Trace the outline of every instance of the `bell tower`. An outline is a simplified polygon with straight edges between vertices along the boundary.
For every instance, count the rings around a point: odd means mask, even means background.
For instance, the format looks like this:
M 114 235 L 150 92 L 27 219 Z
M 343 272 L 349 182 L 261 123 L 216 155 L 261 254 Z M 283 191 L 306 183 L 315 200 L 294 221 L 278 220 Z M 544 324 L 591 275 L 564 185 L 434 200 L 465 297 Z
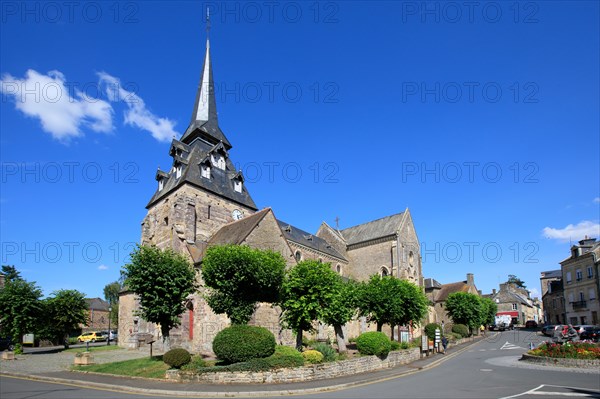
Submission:
M 171 248 L 176 251 L 187 255 L 196 263 L 209 238 L 225 224 L 244 217 L 255 212 L 257 208 L 244 183 L 244 178 L 241 171 L 236 171 L 229 155 L 232 146 L 218 124 L 207 19 L 207 36 L 205 56 L 190 123 L 180 140 L 173 139 L 168 153 L 172 158 L 172 166 L 168 171 L 156 170 L 157 188 L 146 207 L 148 212 L 142 223 L 141 245 L 155 245 L 161 248 Z

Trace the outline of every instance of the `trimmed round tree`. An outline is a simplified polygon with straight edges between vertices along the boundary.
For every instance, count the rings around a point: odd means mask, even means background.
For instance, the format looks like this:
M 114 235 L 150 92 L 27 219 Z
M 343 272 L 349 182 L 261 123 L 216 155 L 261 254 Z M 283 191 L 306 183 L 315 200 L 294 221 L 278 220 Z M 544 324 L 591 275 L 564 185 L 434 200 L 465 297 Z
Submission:
M 273 334 L 265 328 L 261 327 L 245 325 L 234 325 L 224 329 L 217 334 L 213 341 L 213 350 L 218 359 L 231 363 L 243 362 L 251 359 L 268 357 L 275 352 L 276 342 Z
M 155 247 L 139 246 L 130 254 L 131 262 L 123 267 L 123 271 L 125 278 L 125 285 L 139 297 L 140 301 L 139 315 L 145 320 L 154 323 L 160 324 L 164 344 L 166 350 L 170 349 L 170 330 L 181 324 L 180 315 L 185 311 L 185 299 L 196 290 L 196 275 L 192 266 L 184 256 L 169 249 L 161 250 Z
M 463 292 L 456 292 L 448 295 L 445 306 L 447 311 L 454 323 L 463 324 L 469 327 L 471 334 L 474 328 L 478 328 L 482 319 L 482 306 L 479 295 Z
M 205 284 L 211 289 L 207 295 L 207 302 L 214 312 L 218 314 L 226 314 L 233 324 L 247 324 L 253 314 L 258 302 L 272 303 L 277 301 L 279 291 L 283 278 L 286 264 L 284 258 L 280 254 L 270 250 L 263 250 L 251 248 L 247 246 L 226 245 L 224 246 L 213 246 L 208 249 L 202 265 L 202 276 Z

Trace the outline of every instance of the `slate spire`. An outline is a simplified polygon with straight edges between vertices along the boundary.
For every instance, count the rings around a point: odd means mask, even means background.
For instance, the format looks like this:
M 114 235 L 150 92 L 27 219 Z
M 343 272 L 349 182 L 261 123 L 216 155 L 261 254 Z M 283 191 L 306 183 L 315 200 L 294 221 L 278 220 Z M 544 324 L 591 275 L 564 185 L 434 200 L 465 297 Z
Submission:
M 212 144 L 216 144 L 222 141 L 229 150 L 231 145 L 220 128 L 218 122 L 216 106 L 215 90 L 210 52 L 210 41 L 208 36 L 210 24 L 207 12 L 207 29 L 206 50 L 204 62 L 195 100 L 191 121 L 188 128 L 180 140 L 186 144 L 190 144 L 195 138 L 200 137 Z

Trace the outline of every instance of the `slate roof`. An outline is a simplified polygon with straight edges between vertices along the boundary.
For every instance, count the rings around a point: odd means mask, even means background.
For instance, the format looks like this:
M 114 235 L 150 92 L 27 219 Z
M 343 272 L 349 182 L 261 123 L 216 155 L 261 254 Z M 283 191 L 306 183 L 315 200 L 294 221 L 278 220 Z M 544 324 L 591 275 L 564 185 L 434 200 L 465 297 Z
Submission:
M 424 285 L 426 290 L 429 289 L 440 289 L 442 286 L 443 285 L 436 280 L 432 278 L 425 278 L 424 281 Z
M 541 272 L 541 278 L 562 278 L 562 270 L 560 269 L 556 270 L 548 271 Z
M 211 166 L 211 179 L 201 177 L 201 163 L 208 155 L 218 147 L 218 144 L 214 146 L 202 140 L 197 139 L 189 146 L 186 145 L 180 156 L 173 154 L 174 160 L 174 166 L 178 162 L 182 164 L 182 171 L 180 179 L 176 177 L 176 172 L 174 167 L 168 172 L 157 172 L 157 178 L 163 178 L 163 189 L 155 192 L 146 207 L 148 208 L 156 202 L 163 198 L 176 189 L 186 184 L 190 184 L 199 188 L 201 188 L 245 206 L 253 210 L 258 208 L 252 199 L 245 185 L 242 185 L 242 192 L 235 191 L 233 180 L 238 174 L 231 160 L 227 156 L 225 171 L 213 166 Z M 174 140 L 171 149 L 179 147 L 180 141 Z
M 371 240 L 396 234 L 402 220 L 404 213 L 403 212 L 369 222 L 341 230 L 340 233 L 349 246 L 350 245 Z
M 109 308 L 109 304 L 107 301 L 103 300 L 100 298 L 86 298 L 85 300 L 88 305 L 89 310 L 97 310 L 104 311 L 108 312 Z
M 202 138 L 214 145 L 222 141 L 228 150 L 232 147 L 225 135 L 219 126 L 217 114 L 212 66 L 210 54 L 210 44 L 207 38 L 205 58 L 200 78 L 190 124 L 180 141 L 186 144 L 190 144 L 197 138 Z
M 333 248 L 328 242 L 323 239 L 280 220 L 277 221 L 287 241 L 291 241 L 304 246 L 342 260 L 347 261 L 347 259 Z

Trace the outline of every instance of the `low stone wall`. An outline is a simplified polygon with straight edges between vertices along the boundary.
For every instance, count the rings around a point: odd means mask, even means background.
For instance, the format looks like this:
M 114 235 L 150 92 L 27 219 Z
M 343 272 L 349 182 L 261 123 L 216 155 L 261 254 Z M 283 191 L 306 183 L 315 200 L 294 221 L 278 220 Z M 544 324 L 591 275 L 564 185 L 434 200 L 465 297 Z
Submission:
M 420 349 L 415 347 L 410 349 L 390 352 L 384 360 L 376 356 L 367 356 L 340 361 L 294 368 L 290 368 L 261 372 L 214 372 L 197 374 L 175 370 L 169 370 L 166 375 L 167 379 L 185 382 L 197 382 L 213 384 L 253 384 L 276 383 L 286 383 L 326 379 L 340 377 L 389 368 L 413 362 L 420 358 Z
M 523 354 L 521 360 L 527 362 L 551 366 L 573 367 L 577 368 L 596 369 L 600 368 L 600 360 L 596 359 L 576 359 L 556 358 L 537 356 L 527 354 Z

